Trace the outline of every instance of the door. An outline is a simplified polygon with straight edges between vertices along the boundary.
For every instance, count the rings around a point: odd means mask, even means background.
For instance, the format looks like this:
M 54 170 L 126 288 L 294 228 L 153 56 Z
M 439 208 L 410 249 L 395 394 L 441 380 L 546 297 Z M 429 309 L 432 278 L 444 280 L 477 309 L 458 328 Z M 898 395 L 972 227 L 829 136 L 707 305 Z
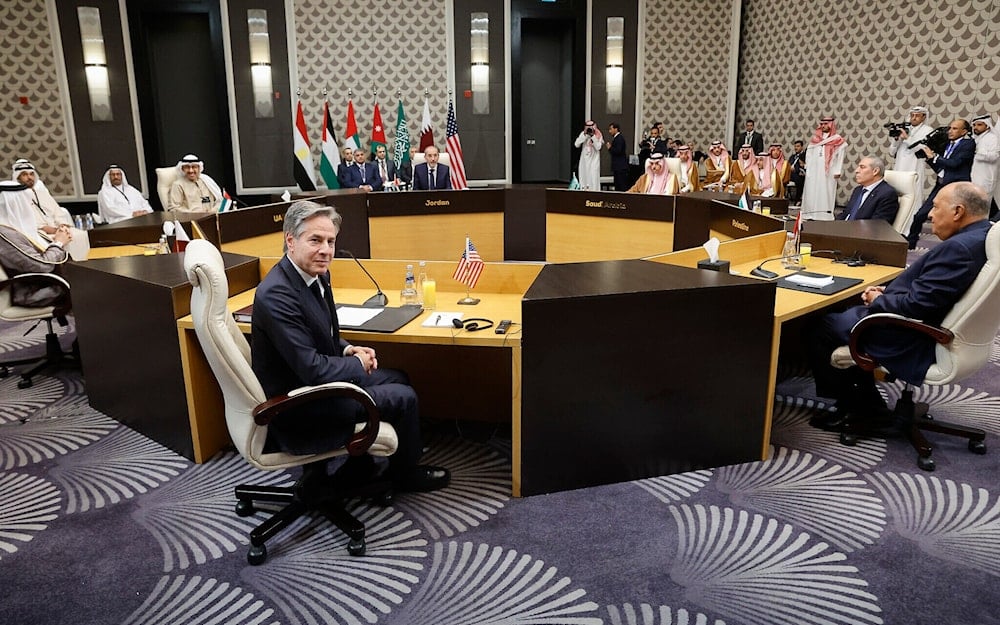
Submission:
M 520 105 L 520 182 L 569 182 L 574 167 L 571 162 L 573 137 L 571 133 L 572 109 L 573 36 L 574 22 L 570 19 L 522 19 L 521 24 Z

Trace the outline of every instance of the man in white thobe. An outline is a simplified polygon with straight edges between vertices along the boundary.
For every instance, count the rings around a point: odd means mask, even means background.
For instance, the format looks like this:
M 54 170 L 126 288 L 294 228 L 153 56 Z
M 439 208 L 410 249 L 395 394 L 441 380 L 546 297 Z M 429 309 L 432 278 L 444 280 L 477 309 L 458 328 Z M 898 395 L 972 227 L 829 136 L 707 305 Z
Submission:
M 909 111 L 908 121 L 910 129 L 902 129 L 899 136 L 890 140 L 889 155 L 894 157 L 893 171 L 912 171 L 918 174 L 914 202 L 914 207 L 923 204 L 926 168 L 925 161 L 921 156 L 920 142 L 934 129 L 926 123 L 929 113 L 929 108 L 922 106 L 914 106 Z
M 600 190 L 600 152 L 603 142 L 602 134 L 594 121 L 590 119 L 574 142 L 575 147 L 582 148 L 578 168 L 578 180 L 582 189 Z
M 51 241 L 54 234 L 62 227 L 68 228 L 72 236 L 65 249 L 75 261 L 82 261 L 89 257 L 90 243 L 87 231 L 73 227 L 73 220 L 68 210 L 58 204 L 40 178 L 33 164 L 25 159 L 19 159 L 13 164 L 12 179 L 26 187 L 24 191 L 35 214 L 37 232 L 46 240 Z
M 801 210 L 803 219 L 820 220 L 833 220 L 836 197 L 836 185 L 840 177 L 847 143 L 837 132 L 834 117 L 826 116 L 821 119 L 806 151 L 806 175 Z
M 148 202 L 136 188 L 128 184 L 124 171 L 118 165 L 110 165 L 104 175 L 102 181 L 102 186 L 97 199 L 99 213 L 106 223 L 110 224 L 153 212 Z
M 990 219 L 996 219 L 998 208 L 998 197 L 1000 197 L 1000 138 L 993 126 L 993 121 L 990 115 L 983 115 L 972 119 L 972 127 L 976 146 L 976 150 L 971 172 L 971 181 L 984 190 L 991 199 L 990 210 Z

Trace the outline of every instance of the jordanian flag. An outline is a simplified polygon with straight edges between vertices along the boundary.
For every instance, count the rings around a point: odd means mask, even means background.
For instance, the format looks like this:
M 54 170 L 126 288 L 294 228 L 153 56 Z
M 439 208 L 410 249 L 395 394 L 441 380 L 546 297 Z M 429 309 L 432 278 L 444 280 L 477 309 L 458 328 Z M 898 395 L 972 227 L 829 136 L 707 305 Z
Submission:
M 297 102 L 294 138 L 294 148 L 293 171 L 295 180 L 302 191 L 312 191 L 316 190 L 314 167 L 301 102 Z
M 352 151 L 361 147 L 359 134 L 357 128 L 353 106 L 353 102 L 350 98 L 348 102 L 347 117 L 345 135 L 345 147 L 350 147 Z
M 385 131 L 378 103 L 376 102 L 374 106 L 372 132 L 371 138 L 370 153 L 375 154 L 378 146 L 386 147 L 386 142 Z
M 402 101 L 399 99 L 397 111 L 397 119 L 393 154 L 393 158 L 397 171 L 410 164 L 410 138 L 403 107 Z
M 324 101 L 320 169 L 320 174 L 329 190 L 340 188 L 337 172 L 341 159 L 335 136 L 332 120 L 329 114 L 329 103 Z

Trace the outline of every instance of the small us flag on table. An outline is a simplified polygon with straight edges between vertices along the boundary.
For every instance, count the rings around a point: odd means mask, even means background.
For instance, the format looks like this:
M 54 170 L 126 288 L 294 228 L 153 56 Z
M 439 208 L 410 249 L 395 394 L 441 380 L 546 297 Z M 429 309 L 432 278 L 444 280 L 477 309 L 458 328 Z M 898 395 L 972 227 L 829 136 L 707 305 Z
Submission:
M 464 284 L 470 289 L 474 288 L 483 270 L 484 264 L 472 242 L 470 237 L 466 237 L 466 244 L 453 276 L 454 279 Z

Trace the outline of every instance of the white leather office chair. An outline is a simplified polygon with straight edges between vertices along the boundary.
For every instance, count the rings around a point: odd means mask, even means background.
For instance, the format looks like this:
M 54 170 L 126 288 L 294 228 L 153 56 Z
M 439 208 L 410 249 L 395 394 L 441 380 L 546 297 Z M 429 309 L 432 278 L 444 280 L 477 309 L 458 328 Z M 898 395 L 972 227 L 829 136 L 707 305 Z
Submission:
M 896 190 L 899 204 L 899 208 L 892 227 L 901 234 L 906 235 L 909 231 L 910 226 L 914 214 L 919 207 L 915 205 L 917 186 L 917 172 L 887 170 L 883 173 L 885 181 Z
M 267 398 L 251 367 L 251 348 L 227 308 L 228 285 L 220 252 L 209 241 L 198 239 L 190 242 L 185 251 L 184 268 L 192 285 L 191 312 L 200 344 L 222 391 L 228 430 L 238 452 L 254 467 L 264 470 L 279 470 L 304 465 L 302 478 L 292 487 L 237 486 L 237 515 L 248 516 L 254 512 L 254 501 L 286 503 L 286 507 L 251 531 L 248 561 L 254 565 L 263 563 L 267 555 L 265 541 L 310 510 L 319 510 L 349 537 L 348 552 L 360 556 L 365 550 L 365 526 L 344 509 L 343 499 L 360 495 L 377 495 L 386 493 L 388 484 L 368 484 L 356 489 L 331 489 L 325 466 L 329 459 L 345 455 L 389 456 L 395 452 L 399 441 L 391 424 L 380 422 L 378 409 L 368 393 L 353 384 L 339 382 L 298 389 L 283 397 Z M 367 423 L 357 425 L 354 436 L 344 447 L 319 454 L 298 455 L 279 451 L 268 452 L 264 450 L 269 422 L 285 410 L 301 404 L 331 397 L 348 397 L 361 403 L 367 409 Z
M 176 166 L 164 167 L 156 168 L 157 182 L 157 193 L 161 203 L 162 208 L 166 210 L 168 206 L 170 189 L 173 183 L 177 179 L 178 175 Z
M 0 379 L 9 375 L 9 367 L 34 363 L 38 363 L 32 368 L 22 373 L 17 387 L 23 389 L 33 386 L 32 377 L 44 369 L 59 363 L 68 357 L 78 358 L 75 342 L 73 352 L 67 353 L 63 351 L 52 325 L 55 320 L 63 326 L 67 325 L 66 315 L 70 312 L 69 285 L 62 277 L 49 273 L 26 273 L 10 278 L 4 269 L 0 266 L 0 319 L 10 322 L 46 322 L 48 329 L 46 336 L 46 352 L 44 356 L 0 363 Z M 37 306 L 21 306 L 13 303 L 12 292 L 18 282 L 36 287 L 40 284 L 48 283 L 65 292 L 64 302 L 57 305 Z
M 439 163 L 451 167 L 450 156 L 445 152 L 439 152 Z M 414 167 L 419 164 L 426 162 L 426 160 L 423 153 L 419 151 L 414 154 L 413 163 Z
M 935 358 L 924 379 L 924 384 L 943 385 L 960 380 L 977 371 L 988 361 L 994 341 L 1000 327 L 1000 224 L 991 227 L 986 239 L 987 262 L 968 290 L 945 317 L 939 327 L 931 326 L 920 321 L 888 313 L 872 314 L 859 321 L 852 330 L 850 345 L 837 348 L 831 358 L 831 364 L 839 369 L 856 365 L 867 371 L 877 371 L 891 377 L 891 372 L 880 366 L 878 362 L 859 348 L 859 337 L 870 328 L 891 325 L 909 328 L 928 335 L 936 341 Z M 933 471 L 932 448 L 921 432 L 926 430 L 969 438 L 969 449 L 976 453 L 986 453 L 984 430 L 940 421 L 929 417 L 927 403 L 913 403 L 911 388 L 907 385 L 894 409 L 897 415 L 913 421 L 907 437 L 918 452 L 918 466 L 924 470 Z M 855 434 L 849 431 L 841 435 L 841 442 L 852 445 L 856 440 Z

